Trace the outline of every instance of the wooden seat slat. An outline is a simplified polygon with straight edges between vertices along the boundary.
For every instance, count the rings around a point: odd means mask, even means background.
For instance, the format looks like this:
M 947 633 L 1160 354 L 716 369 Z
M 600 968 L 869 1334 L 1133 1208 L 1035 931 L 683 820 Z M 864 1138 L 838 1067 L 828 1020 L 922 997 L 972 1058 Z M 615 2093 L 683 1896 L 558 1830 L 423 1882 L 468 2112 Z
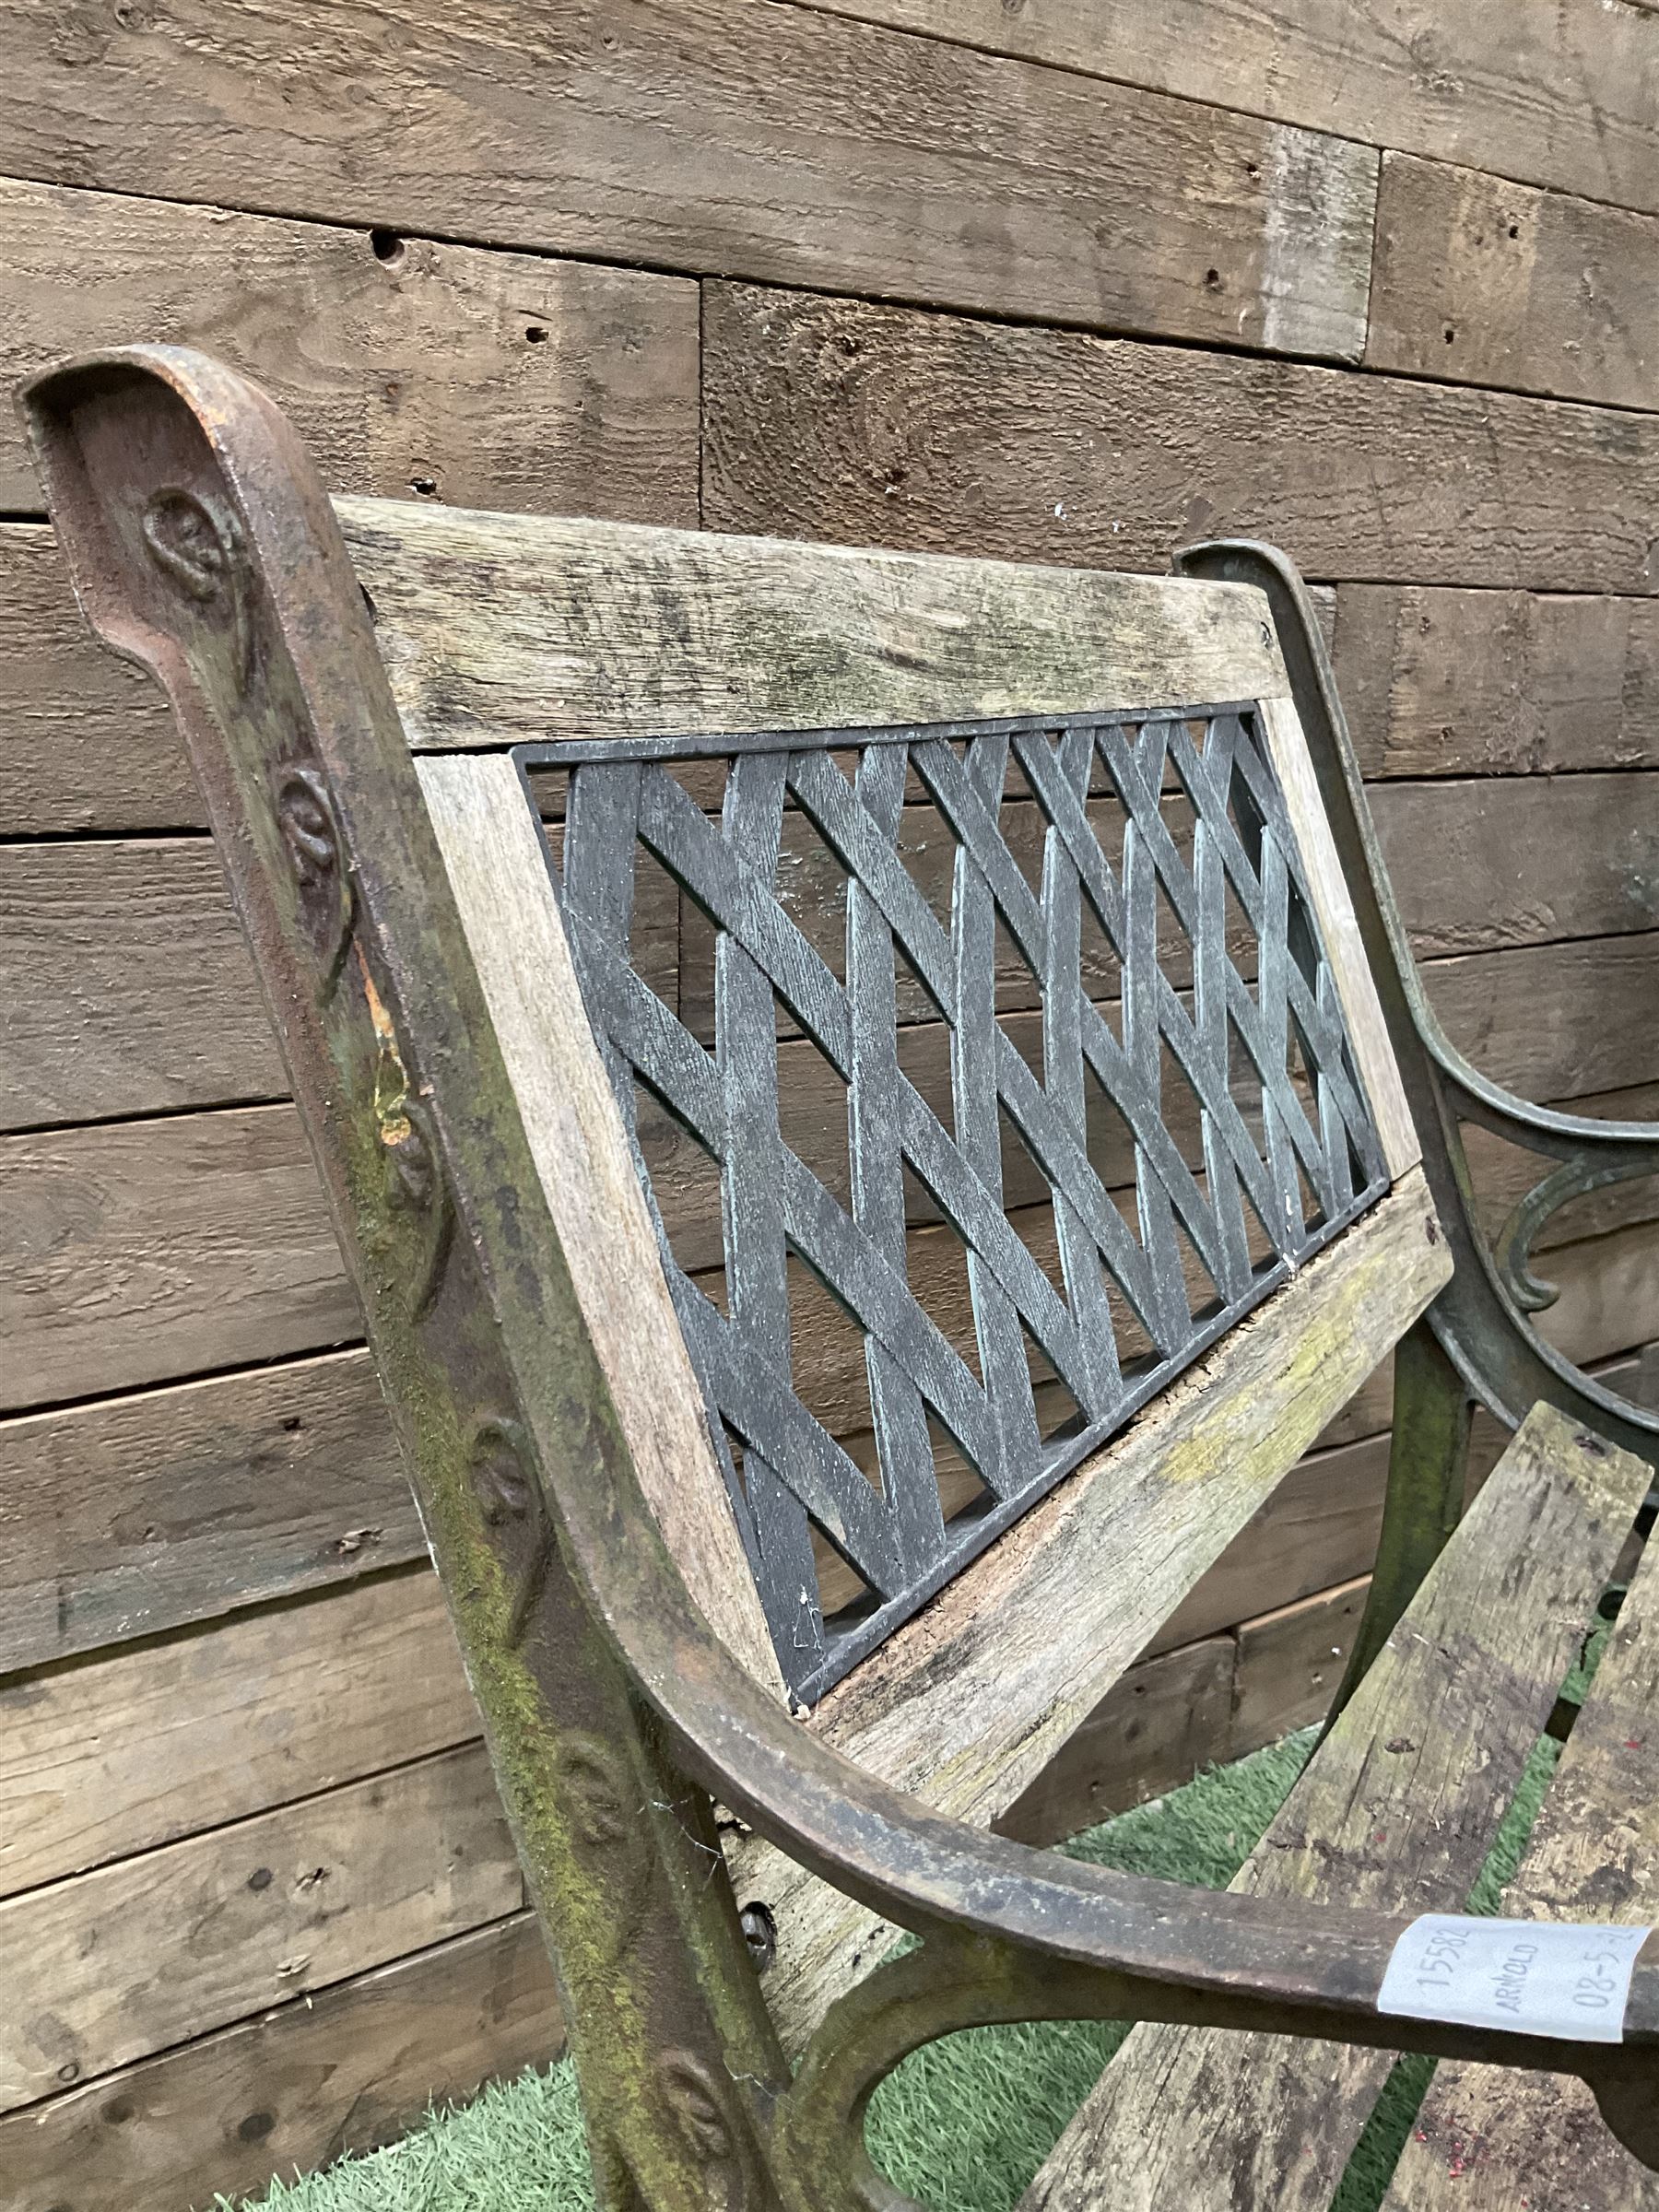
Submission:
M 1649 1545 L 1549 1789 L 1519 1871 L 1500 1907 L 1508 1918 L 1659 1923 L 1659 1558 Z M 1395 2175 L 1382 2212 L 1659 2212 L 1659 2179 L 1620 2146 L 1604 2126 L 1588 2088 L 1572 2077 L 1445 2062 L 1440 2066 Z
M 1649 1481 L 1650 1470 L 1540 1406 L 1530 1415 L 1365 1680 L 1232 1887 L 1259 1896 L 1304 1897 L 1412 1913 L 1462 1909 L 1518 1778 L 1577 1653 Z M 1388 2053 L 1214 2030 L 1141 2026 L 1133 2031 L 1022 2201 L 1021 2212 L 1324 2212 L 1394 2061 Z M 1581 1830 L 1590 1853 L 1605 1832 L 1606 1807 Z

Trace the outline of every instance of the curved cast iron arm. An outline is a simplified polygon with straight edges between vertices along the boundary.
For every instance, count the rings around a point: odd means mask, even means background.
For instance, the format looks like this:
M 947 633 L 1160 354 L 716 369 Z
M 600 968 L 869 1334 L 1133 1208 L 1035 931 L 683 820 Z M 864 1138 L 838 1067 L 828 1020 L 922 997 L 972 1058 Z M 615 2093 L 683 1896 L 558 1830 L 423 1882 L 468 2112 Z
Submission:
M 1525 1271 L 1531 1243 L 1549 1214 L 1572 1197 L 1614 1182 L 1659 1171 L 1659 1124 L 1601 1121 L 1533 1105 L 1488 1080 L 1448 1041 L 1428 1000 L 1392 891 L 1317 617 L 1298 570 L 1278 549 L 1251 540 L 1223 540 L 1194 545 L 1175 556 L 1176 572 L 1254 585 L 1267 595 L 1330 825 L 1424 1152 L 1424 1168 L 1454 1260 L 1453 1277 L 1431 1307 L 1428 1324 L 1469 1392 L 1512 1429 L 1540 1399 L 1649 1462 L 1659 1462 L 1659 1414 L 1633 1405 L 1577 1368 L 1531 1326 L 1526 1313 L 1550 1302 L 1551 1293 Z M 1514 1210 L 1492 1250 L 1481 1233 L 1459 1125 L 1465 1119 L 1560 1163 Z
M 1375 1913 L 1200 1891 L 1067 1861 L 945 1818 L 854 1766 L 792 1720 L 716 1639 L 666 1549 L 640 1484 L 565 1263 L 344 543 L 307 460 L 269 400 L 217 365 L 177 348 L 136 348 L 65 367 L 31 386 L 27 412 L 77 590 L 96 628 L 166 683 L 205 785 L 217 839 L 251 933 L 454 1616 L 533 1891 L 553 1919 L 562 1971 L 582 1995 L 570 2021 L 580 2069 L 597 2044 L 653 2125 L 618 2121 L 609 2194 L 659 2205 L 806 2203 L 752 2182 L 759 2143 L 790 2094 L 755 2001 L 728 1971 L 736 1921 L 697 1854 L 714 1855 L 674 1785 L 680 1770 L 820 1877 L 958 1958 L 963 1937 L 994 1946 L 1008 2005 L 1042 2013 L 1051 1984 L 1073 2006 L 1458 2054 L 1583 2075 L 1630 2113 L 1651 2111 L 1659 2042 L 1659 1959 L 1637 1964 L 1622 2046 L 1439 2027 L 1377 2013 L 1382 1972 L 1406 1923 Z M 649 2009 L 672 1980 L 684 2049 L 646 2014 L 631 2026 L 618 2011 L 617 1959 L 649 1912 L 681 1932 L 627 1998 Z M 662 1872 L 618 1881 L 629 1818 L 653 1825 Z M 583 1612 L 605 1639 L 599 1658 L 588 1653 Z M 618 1743 L 633 1765 L 619 1776 L 606 1763 Z

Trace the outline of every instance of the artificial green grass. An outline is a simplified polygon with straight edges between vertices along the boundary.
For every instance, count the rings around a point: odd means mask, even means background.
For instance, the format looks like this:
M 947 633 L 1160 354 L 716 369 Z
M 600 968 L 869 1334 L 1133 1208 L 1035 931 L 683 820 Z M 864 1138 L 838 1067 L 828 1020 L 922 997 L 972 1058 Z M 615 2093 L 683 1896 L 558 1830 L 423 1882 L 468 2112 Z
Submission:
M 1008 2212 L 1127 2031 L 1121 2024 L 1058 2024 L 969 2030 L 919 2051 L 883 2084 L 872 2104 L 867 2139 L 877 2164 L 933 2212 Z M 563 2063 L 487 2089 L 465 2108 L 433 2114 L 412 2134 L 384 2149 L 273 2187 L 259 2202 L 272 2212 L 594 2212 L 590 2177 L 571 2069 Z M 1095 1864 L 1196 1885 L 1225 1887 L 1271 1820 L 1313 1747 L 1311 1732 L 1256 1754 L 1077 1838 L 1066 1850 Z M 1430 2062 L 1400 2060 L 1350 2164 L 1332 2212 L 1376 2212 L 1427 2087 Z M 1558 1754 L 1554 1744 L 1537 1747 L 1468 1909 L 1491 1913 L 1517 1862 Z

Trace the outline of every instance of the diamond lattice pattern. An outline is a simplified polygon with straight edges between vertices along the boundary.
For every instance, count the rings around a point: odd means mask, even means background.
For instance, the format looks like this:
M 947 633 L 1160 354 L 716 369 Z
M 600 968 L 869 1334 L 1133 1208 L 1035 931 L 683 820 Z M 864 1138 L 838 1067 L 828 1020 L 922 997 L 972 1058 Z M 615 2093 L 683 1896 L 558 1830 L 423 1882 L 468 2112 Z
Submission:
M 1382 1190 L 1385 1172 L 1282 799 L 1249 707 L 1134 718 L 1098 716 L 872 736 L 748 740 L 722 759 L 702 748 L 547 747 L 524 757 L 539 798 L 568 771 L 555 870 L 584 997 L 633 1145 L 741 1531 L 788 1682 L 801 1700 L 817 1697 Z

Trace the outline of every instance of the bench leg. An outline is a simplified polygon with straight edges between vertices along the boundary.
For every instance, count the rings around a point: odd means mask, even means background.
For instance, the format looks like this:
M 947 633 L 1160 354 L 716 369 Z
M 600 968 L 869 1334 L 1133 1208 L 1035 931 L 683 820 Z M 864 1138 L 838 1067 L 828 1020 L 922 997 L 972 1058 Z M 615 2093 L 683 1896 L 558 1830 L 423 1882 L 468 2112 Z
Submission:
M 1394 1427 L 1382 1533 L 1368 1601 L 1344 1677 L 1325 1725 L 1333 1726 L 1458 1524 L 1464 1506 L 1473 1407 L 1466 1388 L 1426 1321 L 1420 1321 L 1399 1341 L 1394 1357 Z

